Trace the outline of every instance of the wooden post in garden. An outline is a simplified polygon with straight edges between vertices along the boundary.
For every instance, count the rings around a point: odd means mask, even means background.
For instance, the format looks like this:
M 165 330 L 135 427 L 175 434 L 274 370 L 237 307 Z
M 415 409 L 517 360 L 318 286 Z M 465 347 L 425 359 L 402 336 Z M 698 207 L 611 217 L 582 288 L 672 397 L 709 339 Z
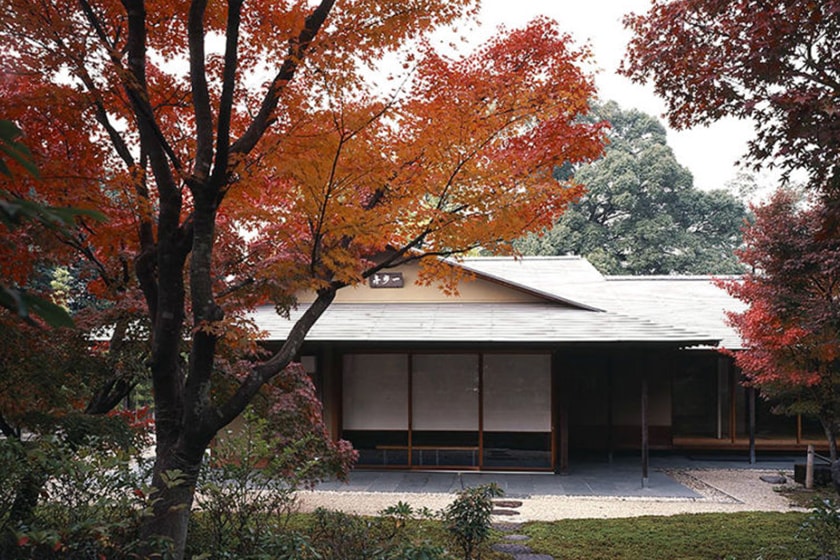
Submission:
M 809 444 L 807 447 L 806 466 L 805 479 L 805 488 L 809 490 L 813 489 L 814 481 L 814 446 Z

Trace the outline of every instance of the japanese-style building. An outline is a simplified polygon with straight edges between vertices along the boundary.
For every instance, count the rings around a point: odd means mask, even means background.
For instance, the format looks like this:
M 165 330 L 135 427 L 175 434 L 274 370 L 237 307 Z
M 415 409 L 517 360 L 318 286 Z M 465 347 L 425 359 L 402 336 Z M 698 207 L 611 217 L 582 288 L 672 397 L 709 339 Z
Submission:
M 740 349 L 740 339 L 725 323 L 724 310 L 738 311 L 742 306 L 708 277 L 605 277 L 580 257 L 466 258 L 459 264 L 475 277 L 460 284 L 458 296 L 448 296 L 435 287 L 416 285 L 417 266 L 407 266 L 376 275 L 365 285 L 344 289 L 309 333 L 301 358 L 321 392 L 325 416 L 334 436 L 349 440 L 360 453 L 359 467 L 562 471 L 577 455 L 634 450 L 746 450 L 751 439 L 753 448 L 794 450 L 825 439 L 816 424 L 770 414 L 768 405 L 742 386 L 731 359 L 717 348 Z M 257 309 L 255 319 L 271 340 L 282 340 L 308 304 L 304 295 L 288 321 L 269 307 Z

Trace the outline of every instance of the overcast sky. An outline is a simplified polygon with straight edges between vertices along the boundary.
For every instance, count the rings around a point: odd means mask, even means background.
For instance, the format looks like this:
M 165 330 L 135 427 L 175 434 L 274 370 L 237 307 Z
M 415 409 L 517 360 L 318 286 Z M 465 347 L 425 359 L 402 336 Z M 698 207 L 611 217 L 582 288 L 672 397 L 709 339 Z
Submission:
M 649 0 L 586 0 L 579 2 L 564 0 L 482 0 L 481 28 L 460 31 L 480 39 L 488 36 L 501 24 L 510 27 L 520 27 L 538 15 L 546 15 L 558 21 L 562 30 L 572 35 L 577 43 L 590 42 L 594 54 L 596 67 L 600 70 L 595 79 L 602 100 L 613 100 L 623 107 L 638 109 L 661 118 L 665 108 L 664 103 L 654 95 L 652 86 L 639 86 L 616 74 L 630 36 L 621 23 L 624 14 L 633 11 L 640 13 L 647 11 Z M 751 124 L 729 120 L 707 128 L 700 127 L 686 131 L 668 130 L 668 142 L 675 152 L 679 162 L 691 170 L 697 187 L 705 189 L 721 188 L 737 174 L 734 164 L 746 151 L 746 142 L 752 135 Z

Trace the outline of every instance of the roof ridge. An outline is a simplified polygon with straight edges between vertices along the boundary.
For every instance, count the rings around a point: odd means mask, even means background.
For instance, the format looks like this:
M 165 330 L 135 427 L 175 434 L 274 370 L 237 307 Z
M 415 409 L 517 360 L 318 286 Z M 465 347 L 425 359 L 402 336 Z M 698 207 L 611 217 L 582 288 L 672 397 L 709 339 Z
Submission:
M 738 279 L 742 277 L 741 275 L 717 275 L 711 274 L 709 275 L 605 275 L 604 278 L 609 281 L 693 281 L 706 280 L 704 281 L 719 279 L 725 280 Z
M 483 255 L 481 256 L 465 256 L 461 258 L 465 261 L 490 260 L 509 260 L 513 261 L 530 260 L 585 260 L 584 257 L 577 255 Z

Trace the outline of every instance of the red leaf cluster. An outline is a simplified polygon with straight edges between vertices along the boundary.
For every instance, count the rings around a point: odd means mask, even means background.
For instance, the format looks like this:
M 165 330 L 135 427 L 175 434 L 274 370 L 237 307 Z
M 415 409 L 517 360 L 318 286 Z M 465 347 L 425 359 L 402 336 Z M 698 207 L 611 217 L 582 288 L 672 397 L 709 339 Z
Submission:
M 736 361 L 751 383 L 760 387 L 765 395 L 785 401 L 810 402 L 812 411 L 820 415 L 840 403 L 840 394 L 835 394 L 835 387 L 840 380 L 840 239 L 822 235 L 820 225 L 827 209 L 821 202 L 807 204 L 789 191 L 778 191 L 767 205 L 754 208 L 755 222 L 744 230 L 744 247 L 738 255 L 751 271 L 740 280 L 722 283 L 729 292 L 749 305 L 744 312 L 730 314 L 729 321 L 739 332 L 747 349 L 734 353 Z
M 726 116 L 753 119 L 757 135 L 749 146 L 749 156 L 757 166 L 768 160 L 788 173 L 797 169 L 807 170 L 813 188 L 835 196 L 840 194 L 840 31 L 840 0 L 782 0 L 771 2 L 751 0 L 654 0 L 648 14 L 627 16 L 625 23 L 634 33 L 622 71 L 638 82 L 652 81 L 658 94 L 666 100 L 670 124 L 680 128 L 709 123 Z

